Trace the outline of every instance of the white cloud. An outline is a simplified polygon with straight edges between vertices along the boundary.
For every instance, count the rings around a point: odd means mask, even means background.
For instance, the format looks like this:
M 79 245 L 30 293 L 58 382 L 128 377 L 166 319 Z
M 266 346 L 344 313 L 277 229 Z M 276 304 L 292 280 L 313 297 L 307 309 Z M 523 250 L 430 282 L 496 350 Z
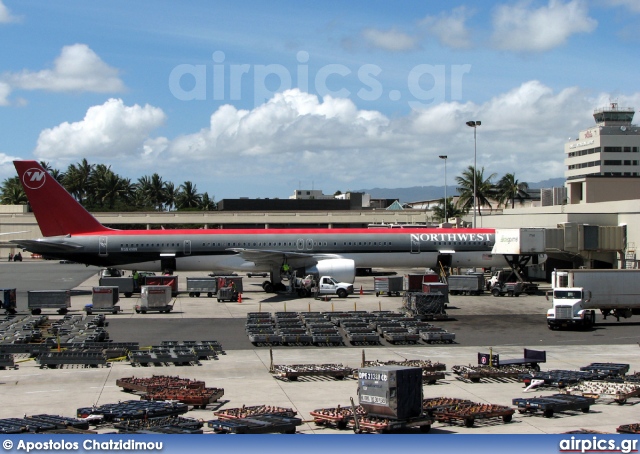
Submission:
M 89 108 L 83 120 L 73 123 L 66 122 L 52 128 L 43 130 L 40 134 L 34 154 L 40 159 L 49 161 L 72 160 L 93 157 L 106 161 L 115 160 L 125 157 L 134 157 L 140 153 L 150 140 L 148 136 L 155 129 L 162 125 L 165 119 L 165 115 L 161 109 L 147 105 L 143 107 L 136 104 L 130 107 L 125 105 L 121 99 L 110 99 L 103 104 Z
M 63 47 L 60 55 L 55 59 L 53 69 L 47 69 L 36 72 L 25 70 L 19 73 L 5 74 L 3 79 L 13 87 L 28 90 L 43 90 L 60 92 L 65 91 L 80 91 L 104 93 L 122 92 L 125 88 L 124 83 L 120 80 L 117 69 L 106 64 L 94 51 L 84 44 L 75 44 Z
M 395 52 L 412 50 L 417 48 L 417 38 L 400 31 L 393 29 L 387 31 L 379 30 L 372 28 L 368 28 L 362 31 L 362 35 L 367 42 L 372 47 Z
M 474 150 L 473 131 L 464 124 L 469 120 L 481 120 L 482 124 L 477 130 L 477 165 L 499 176 L 512 171 L 520 181 L 535 182 L 564 175 L 564 143 L 580 131 L 594 124 L 593 109 L 608 105 L 610 99 L 617 99 L 620 106 L 640 106 L 640 93 L 626 95 L 603 93 L 595 96 L 577 87 L 570 87 L 558 92 L 534 79 L 481 103 L 445 102 L 392 119 L 377 111 L 361 110 L 349 99 L 326 97 L 322 99 L 295 89 L 276 94 L 267 102 L 251 110 L 241 110 L 231 105 L 222 106 L 212 113 L 208 126 L 198 131 L 174 138 L 149 136 L 165 119 L 161 110 L 153 107 L 125 106 L 118 99 L 90 108 L 84 120 L 72 124 L 66 123 L 41 133 L 35 154 L 38 159 L 65 164 L 87 157 L 112 166 L 115 172 L 123 172 L 123 167 L 131 167 L 129 176 L 135 178 L 153 171 L 176 183 L 189 180 L 197 183 L 199 189 L 223 197 L 283 197 L 302 184 L 329 191 L 381 187 L 391 188 L 424 185 L 443 185 L 443 162 L 437 156 L 447 155 L 448 185 L 453 188 L 455 177 L 473 162 Z
M 9 105 L 9 103 L 8 99 L 7 99 L 11 92 L 11 88 L 8 84 L 1 82 L 0 83 L 0 106 L 5 106 Z
M 457 49 L 462 49 L 471 47 L 471 42 L 470 35 L 465 23 L 471 13 L 463 6 L 451 10 L 451 13 L 442 13 L 437 16 L 428 16 L 421 21 L 421 24 L 427 27 L 428 31 L 437 38 L 442 45 Z
M 8 23 L 15 22 L 19 20 L 19 18 L 11 14 L 11 13 L 7 7 L 3 4 L 2 0 L 0 0 L 0 23 Z
M 611 6 L 622 6 L 627 8 L 631 11 L 636 13 L 640 13 L 640 3 L 636 0 L 609 0 L 606 4 L 606 5 Z
M 587 4 L 581 0 L 574 0 L 564 3 L 560 0 L 549 0 L 548 5 L 538 8 L 531 6 L 531 1 L 522 1 L 514 5 L 502 5 L 496 8 L 493 18 L 494 31 L 493 36 L 493 42 L 496 47 L 504 50 L 524 52 L 543 52 L 562 45 L 573 35 L 579 33 L 591 33 L 597 26 L 597 21 L 589 16 Z

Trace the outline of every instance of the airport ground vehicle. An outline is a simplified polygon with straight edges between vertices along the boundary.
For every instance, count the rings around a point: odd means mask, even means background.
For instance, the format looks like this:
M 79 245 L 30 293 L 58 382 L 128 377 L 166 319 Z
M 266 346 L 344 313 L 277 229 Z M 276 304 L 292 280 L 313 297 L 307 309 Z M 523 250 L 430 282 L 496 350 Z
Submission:
M 448 289 L 450 294 L 455 295 L 457 294 L 476 295 L 483 293 L 485 285 L 484 273 L 470 273 L 463 275 L 449 275 L 447 278 Z
M 504 282 L 494 285 L 491 289 L 491 293 L 494 297 L 505 296 L 503 295 L 518 297 L 523 291 L 523 284 L 520 282 Z
M 591 269 L 565 269 L 552 272 L 552 301 L 553 307 L 547 311 L 547 324 L 550 329 L 559 329 L 573 326 L 577 327 L 588 328 L 594 325 L 596 312 L 599 310 L 605 318 L 611 314 L 618 319 L 640 314 L 640 270 L 622 269 L 609 270 Z
M 343 282 L 339 282 L 331 276 L 324 276 L 317 278 L 312 275 L 308 275 L 303 278 L 299 278 L 293 277 L 291 280 L 293 288 L 288 289 L 300 297 L 309 296 L 316 296 L 335 295 L 341 298 L 346 298 L 349 294 L 353 294 L 354 289 L 352 284 Z
M 499 269 L 493 271 L 491 277 L 487 282 L 486 287 L 490 292 L 495 286 L 505 287 L 505 284 L 520 282 L 521 293 L 536 294 L 538 290 L 538 285 L 531 282 L 527 282 L 519 276 L 519 274 L 510 269 Z

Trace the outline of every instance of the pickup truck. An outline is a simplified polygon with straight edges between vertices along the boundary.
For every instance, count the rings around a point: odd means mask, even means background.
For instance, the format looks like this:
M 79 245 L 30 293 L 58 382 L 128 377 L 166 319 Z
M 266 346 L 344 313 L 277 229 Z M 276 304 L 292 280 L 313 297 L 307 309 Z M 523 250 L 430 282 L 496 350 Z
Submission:
M 346 298 L 349 294 L 353 294 L 354 289 L 352 284 L 340 282 L 336 281 L 333 277 L 327 276 L 323 276 L 317 279 L 312 275 L 308 275 L 303 279 L 296 279 L 296 285 L 299 296 L 309 296 L 314 295 L 317 297 L 321 295 L 336 295 L 340 298 Z

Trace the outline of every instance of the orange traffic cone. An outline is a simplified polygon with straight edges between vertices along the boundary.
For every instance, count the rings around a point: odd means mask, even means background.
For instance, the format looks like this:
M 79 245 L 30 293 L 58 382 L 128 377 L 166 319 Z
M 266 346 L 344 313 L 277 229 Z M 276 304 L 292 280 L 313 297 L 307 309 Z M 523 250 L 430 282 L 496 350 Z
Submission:
M 361 285 L 360 291 L 360 295 L 363 295 L 363 288 Z
M 242 303 L 242 293 L 239 293 L 238 296 L 238 302 L 239 304 Z

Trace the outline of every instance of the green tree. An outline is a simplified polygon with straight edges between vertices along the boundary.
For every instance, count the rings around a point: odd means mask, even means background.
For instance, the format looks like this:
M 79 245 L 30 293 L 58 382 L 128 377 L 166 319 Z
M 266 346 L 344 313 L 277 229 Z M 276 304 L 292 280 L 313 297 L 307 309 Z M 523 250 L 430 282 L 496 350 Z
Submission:
M 141 190 L 144 197 L 151 205 L 153 205 L 155 210 L 162 211 L 167 200 L 166 184 L 158 173 L 154 173 L 151 177 L 147 176 L 139 178 L 138 182 L 139 190 Z
M 69 193 L 74 196 L 79 203 L 83 204 L 87 193 L 89 180 L 95 166 L 89 164 L 85 158 L 78 165 L 74 164 L 70 164 L 62 179 L 62 183 Z
M 484 173 L 484 167 L 475 170 L 476 185 L 476 196 L 477 200 L 474 205 L 474 167 L 470 165 L 461 175 L 456 177 L 456 181 L 458 185 L 457 191 L 460 195 L 457 204 L 460 208 L 468 212 L 474 209 L 476 204 L 479 216 L 481 213 L 480 208 L 486 206 L 492 209 L 491 200 L 495 198 L 495 191 L 494 186 L 491 180 L 497 175 L 492 174 L 485 178 Z
M 29 204 L 27 198 L 18 176 L 5 179 L 0 187 L 0 200 L 2 204 L 9 205 Z
M 529 187 L 527 182 L 519 182 L 515 177 L 515 173 L 507 173 L 500 179 L 496 185 L 496 198 L 499 205 L 503 205 L 506 209 L 508 203 L 511 202 L 511 208 L 513 209 L 515 205 L 515 199 L 518 199 L 521 205 L 525 199 L 529 197 L 528 192 Z
M 183 209 L 198 208 L 200 205 L 202 196 L 198 194 L 197 190 L 196 185 L 190 181 L 186 181 L 181 185 L 180 185 L 178 194 L 176 198 L 177 206 L 178 209 Z
M 453 197 L 447 197 L 447 203 L 446 216 L 449 218 L 460 217 L 468 212 L 461 208 L 456 205 L 453 201 Z M 445 217 L 444 202 L 444 198 L 441 198 L 438 206 L 434 207 L 432 211 L 434 218 L 442 222 L 446 222 Z
M 202 194 L 200 202 L 199 209 L 203 211 L 212 211 L 216 209 L 216 204 L 213 197 L 209 197 L 208 192 L 206 192 Z

